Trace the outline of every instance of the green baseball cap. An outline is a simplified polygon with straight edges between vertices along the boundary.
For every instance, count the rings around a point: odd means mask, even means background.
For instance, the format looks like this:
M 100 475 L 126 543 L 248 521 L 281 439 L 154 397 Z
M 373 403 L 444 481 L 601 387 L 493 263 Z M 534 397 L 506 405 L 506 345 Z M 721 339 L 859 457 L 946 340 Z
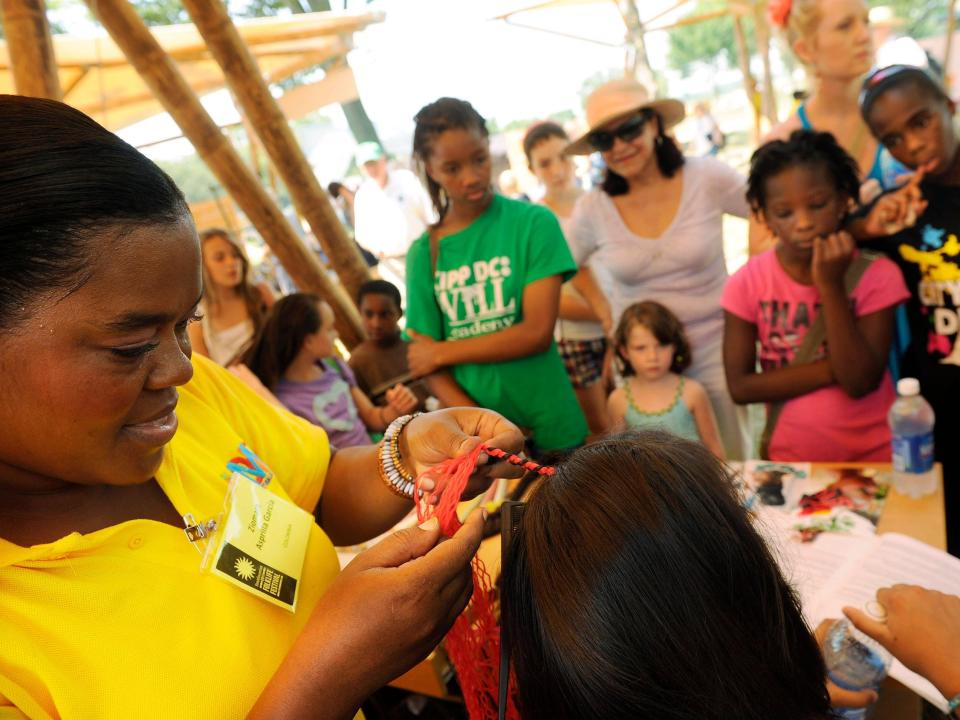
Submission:
M 357 165 L 360 166 L 370 162 L 374 162 L 383 158 L 385 154 L 380 144 L 372 141 L 369 141 L 358 144 L 355 155 Z

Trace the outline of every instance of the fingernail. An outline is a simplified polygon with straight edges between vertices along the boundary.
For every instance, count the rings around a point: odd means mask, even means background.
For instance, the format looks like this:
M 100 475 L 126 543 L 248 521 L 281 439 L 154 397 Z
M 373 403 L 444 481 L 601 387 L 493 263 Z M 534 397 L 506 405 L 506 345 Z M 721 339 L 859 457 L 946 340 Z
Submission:
M 434 516 L 418 526 L 423 531 L 431 532 L 439 528 L 439 522 L 438 517 Z
M 480 508 L 480 517 L 482 517 L 484 521 L 485 523 L 487 519 L 489 516 L 490 518 L 490 513 L 488 513 L 486 508 Z

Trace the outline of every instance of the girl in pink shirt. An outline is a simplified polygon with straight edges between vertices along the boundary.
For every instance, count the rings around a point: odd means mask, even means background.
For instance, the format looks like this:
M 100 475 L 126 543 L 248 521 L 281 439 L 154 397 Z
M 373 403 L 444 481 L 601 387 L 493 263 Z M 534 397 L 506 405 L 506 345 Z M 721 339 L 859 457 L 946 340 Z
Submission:
M 894 308 L 909 296 L 899 269 L 886 258 L 872 258 L 848 295 L 844 279 L 857 253 L 853 239 L 841 229 L 860 185 L 856 163 L 828 133 L 799 130 L 786 141 L 773 141 L 759 148 L 752 157 L 747 199 L 777 236 L 777 246 L 754 257 L 728 281 L 720 301 L 725 312 L 724 361 L 729 392 L 736 403 L 783 404 L 767 446 L 766 457 L 777 460 L 830 461 L 890 461 L 890 438 L 886 414 L 895 397 L 886 362 L 892 336 Z M 808 362 L 792 364 L 807 332 L 821 314 L 825 322 L 825 339 Z

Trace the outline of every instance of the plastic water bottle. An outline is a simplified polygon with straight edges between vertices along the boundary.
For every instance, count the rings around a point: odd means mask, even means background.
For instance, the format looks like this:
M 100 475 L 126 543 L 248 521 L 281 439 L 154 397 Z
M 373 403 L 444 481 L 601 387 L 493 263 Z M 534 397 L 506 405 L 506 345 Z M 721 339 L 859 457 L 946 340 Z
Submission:
M 849 690 L 858 691 L 878 688 L 881 681 L 886 677 L 892 658 L 891 654 L 879 644 L 855 628 L 848 619 L 840 619 L 831 625 L 824 640 L 822 649 L 829 677 L 837 686 Z M 869 708 L 834 708 L 835 716 L 849 720 L 863 720 L 868 717 Z
M 935 492 L 937 485 L 936 475 L 933 467 L 934 459 L 933 431 L 935 416 L 932 408 L 920 394 L 919 381 L 914 378 L 901 378 L 897 384 L 898 398 L 889 411 L 888 419 L 892 435 L 893 485 L 898 492 L 913 497 L 919 497 Z

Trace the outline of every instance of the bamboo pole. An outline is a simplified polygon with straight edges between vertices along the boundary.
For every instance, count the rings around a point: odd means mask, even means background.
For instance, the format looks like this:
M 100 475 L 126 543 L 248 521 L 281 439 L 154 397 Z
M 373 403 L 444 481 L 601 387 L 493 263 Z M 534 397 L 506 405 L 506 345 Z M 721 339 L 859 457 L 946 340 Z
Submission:
M 769 122 L 771 126 L 776 125 L 778 121 L 778 112 L 775 93 L 773 88 L 772 73 L 770 58 L 770 34 L 765 15 L 765 3 L 761 0 L 754 0 L 752 7 L 756 42 L 763 66 L 762 91 L 762 101 L 763 113 Z
M 349 348 L 363 338 L 359 314 L 343 287 L 328 276 L 316 257 L 304 244 L 279 209 L 205 110 L 170 57 L 165 53 L 127 0 L 84 0 L 105 28 L 210 168 L 256 228 L 301 289 L 316 292 L 334 308 L 338 331 Z
M 757 94 L 757 86 L 749 66 L 749 54 L 745 33 L 740 15 L 733 13 L 733 22 L 738 54 L 738 60 L 743 78 L 744 88 L 754 115 L 754 125 L 753 140 L 754 144 L 758 143 L 760 135 L 760 112 Z
M 947 88 L 952 88 L 954 79 L 950 67 L 953 42 L 953 37 L 956 26 L 956 0 L 950 0 L 948 4 L 948 12 L 944 54 L 943 59 L 943 67 L 946 78 L 946 84 Z
M 184 5 L 212 54 L 222 69 L 229 87 L 260 139 L 263 147 L 288 191 L 298 213 L 306 220 L 345 287 L 354 298 L 363 283 L 370 279 L 369 269 L 356 244 L 348 237 L 327 196 L 321 187 L 279 105 L 270 92 L 257 63 L 229 16 L 222 0 L 184 0 Z
M 20 95 L 59 100 L 63 97 L 58 75 L 51 33 L 46 16 L 44 0 L 0 0 L 0 10 L 16 91 Z

